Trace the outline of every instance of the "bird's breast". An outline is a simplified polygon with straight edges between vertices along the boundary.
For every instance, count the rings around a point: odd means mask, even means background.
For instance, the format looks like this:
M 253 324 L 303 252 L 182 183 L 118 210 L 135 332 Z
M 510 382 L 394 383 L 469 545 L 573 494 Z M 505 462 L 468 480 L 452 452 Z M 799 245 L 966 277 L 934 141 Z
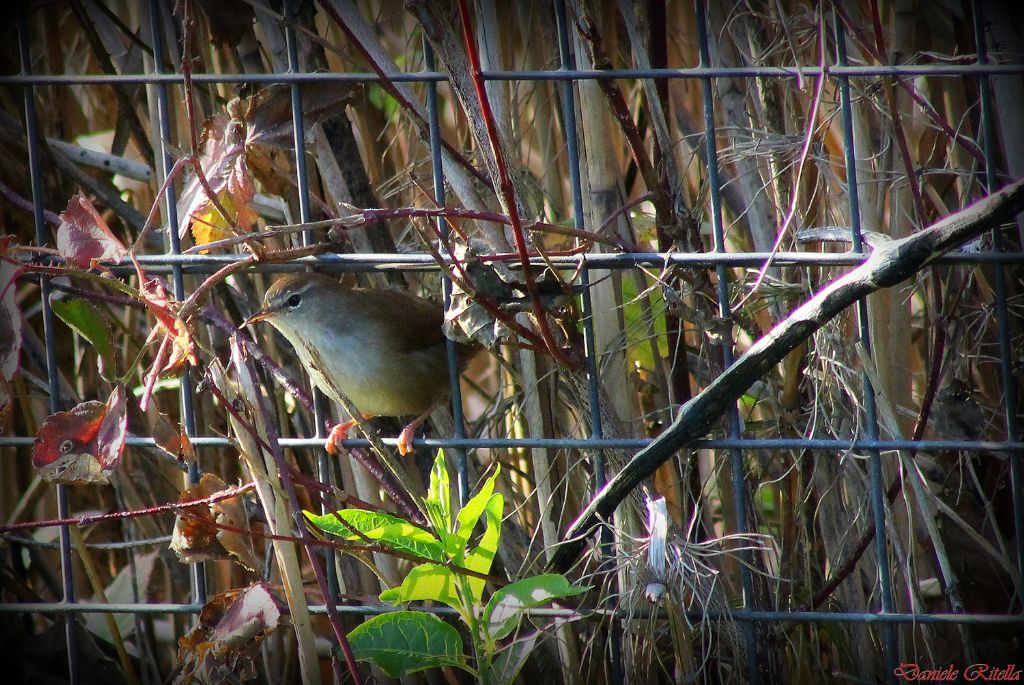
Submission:
M 339 402 L 335 388 L 345 394 L 361 413 L 383 416 L 404 416 L 421 414 L 447 393 L 447 364 L 443 346 L 435 350 L 408 352 L 398 351 L 383 343 L 371 344 L 355 336 L 336 336 L 333 340 L 316 347 L 293 343 L 299 353 L 300 359 L 316 385 L 328 395 Z

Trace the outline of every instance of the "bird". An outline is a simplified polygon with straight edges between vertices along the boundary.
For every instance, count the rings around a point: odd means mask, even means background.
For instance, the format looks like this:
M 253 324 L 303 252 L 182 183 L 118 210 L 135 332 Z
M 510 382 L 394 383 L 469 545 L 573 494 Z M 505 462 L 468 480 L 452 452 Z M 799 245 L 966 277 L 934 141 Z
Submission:
M 437 304 L 398 289 L 367 289 L 347 286 L 325 275 L 302 272 L 281 277 L 266 291 L 262 308 L 247 319 L 241 327 L 265 320 L 288 340 L 315 385 L 339 404 L 345 405 L 338 392 L 343 393 L 363 416 L 415 417 L 399 434 L 398 449 L 403 456 L 411 452 L 414 433 L 449 396 L 450 387 L 443 309 Z M 327 451 L 335 454 L 349 429 L 357 423 L 354 419 L 334 425 L 327 440 Z M 457 343 L 460 372 L 481 347 L 471 344 Z
M 932 412 L 932 422 L 934 430 L 940 439 L 973 441 L 980 439 L 986 423 L 982 410 L 967 382 L 959 378 L 953 378 L 936 394 Z

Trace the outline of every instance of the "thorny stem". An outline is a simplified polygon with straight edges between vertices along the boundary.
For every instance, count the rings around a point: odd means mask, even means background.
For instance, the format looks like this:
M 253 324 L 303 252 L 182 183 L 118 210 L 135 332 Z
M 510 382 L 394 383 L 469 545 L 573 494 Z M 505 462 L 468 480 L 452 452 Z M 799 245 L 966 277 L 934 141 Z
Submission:
M 138 509 L 55 519 L 22 522 L 0 525 L 0 533 L 8 533 L 22 530 L 64 526 L 87 526 L 95 524 L 167 513 L 174 513 L 196 506 L 207 505 L 235 497 L 255 488 L 255 483 L 248 483 L 244 485 L 229 488 L 204 498 L 182 502 L 177 502 Z
M 922 109 L 927 116 L 951 139 L 958 143 L 973 157 L 981 164 L 985 164 L 984 154 L 973 140 L 951 127 L 939 114 L 931 103 L 917 91 L 912 82 L 897 76 L 893 79 Z M 881 63 L 881 55 L 876 52 L 869 39 L 859 25 L 853 22 L 841 3 L 835 3 L 834 7 L 843 19 L 843 23 L 853 34 L 857 41 L 859 47 L 869 56 Z
M 146 375 L 144 388 L 139 400 L 139 409 L 146 413 L 156 380 L 168 354 L 172 333 L 168 330 L 163 337 L 159 348 L 149 373 Z
M 191 155 L 187 155 L 176 160 L 170 171 L 166 176 L 164 181 L 154 198 L 150 211 L 139 235 L 129 251 L 135 253 L 142 243 L 149 229 L 155 225 L 161 199 L 175 179 L 181 172 L 185 165 L 191 163 Z M 177 230 L 177 227 L 169 227 L 169 230 Z
M 236 233 L 240 231 L 235 218 L 230 216 L 221 203 L 219 198 L 212 188 L 203 170 L 199 153 L 199 143 L 194 111 L 194 106 L 192 80 L 191 32 L 194 27 L 194 19 L 192 15 L 192 0 L 184 0 L 184 8 L 182 50 L 182 74 L 184 86 L 186 116 L 189 127 L 191 150 L 190 157 L 193 169 L 212 206 L 217 210 L 224 222 L 230 226 Z M 170 230 L 178 231 L 178 227 L 170 227 Z
M 455 270 L 459 272 L 459 277 L 450 269 L 442 256 L 429 240 L 424 239 L 424 244 L 438 265 L 444 270 L 447 277 L 493 317 L 500 321 L 523 338 L 530 341 L 530 345 L 543 349 L 545 342 L 535 333 L 510 317 L 488 298 L 477 292 L 473 286 L 473 282 L 465 268 L 464 264 L 456 257 L 447 237 L 440 233 L 432 222 L 427 222 L 434 235 L 445 249 Z M 429 201 L 436 203 L 428 196 Z
M 485 87 L 479 56 L 472 33 L 466 0 L 458 0 L 458 6 L 465 46 L 470 63 L 474 85 L 500 180 L 500 189 L 504 202 L 504 207 L 508 214 L 513 235 L 522 266 L 527 290 L 532 303 L 534 316 L 547 350 L 557 362 L 566 366 L 575 366 L 562 349 L 554 341 L 529 263 L 523 228 L 519 214 L 516 195 L 506 166 L 501 143 Z

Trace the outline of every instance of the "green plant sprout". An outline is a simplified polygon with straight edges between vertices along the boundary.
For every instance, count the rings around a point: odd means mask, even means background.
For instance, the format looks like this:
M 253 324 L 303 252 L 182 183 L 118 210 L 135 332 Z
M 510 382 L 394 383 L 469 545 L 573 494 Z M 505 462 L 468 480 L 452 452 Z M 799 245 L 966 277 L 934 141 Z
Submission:
M 388 677 L 397 678 L 431 668 L 450 666 L 467 671 L 485 685 L 513 682 L 543 631 L 511 639 L 527 610 L 585 592 L 591 588 L 578 586 L 559 574 L 535 575 L 512 583 L 493 592 L 485 606 L 481 605 L 486 582 L 482 576 L 488 575 L 500 541 L 504 502 L 503 495 L 494 491 L 499 468 L 485 481 L 482 487 L 456 515 L 451 508 L 450 485 L 443 452 L 439 452 L 431 471 L 430 484 L 424 500 L 426 515 L 434 531 L 429 531 L 399 517 L 360 509 L 345 509 L 319 516 L 305 511 L 306 518 L 318 529 L 351 541 L 371 540 L 430 561 L 414 566 L 400 586 L 380 592 L 380 601 L 395 605 L 408 602 L 430 600 L 451 606 L 468 629 L 471 654 L 467 657 L 459 631 L 434 614 L 409 610 L 393 611 L 369 619 L 346 635 L 356 660 L 374 662 Z M 469 541 L 480 518 L 484 520 L 484 531 L 475 547 Z

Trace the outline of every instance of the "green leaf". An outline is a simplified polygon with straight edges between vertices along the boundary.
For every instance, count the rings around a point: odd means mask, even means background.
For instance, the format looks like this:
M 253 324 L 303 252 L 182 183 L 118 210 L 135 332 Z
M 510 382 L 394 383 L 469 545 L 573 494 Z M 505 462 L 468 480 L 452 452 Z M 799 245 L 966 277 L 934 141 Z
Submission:
M 668 343 L 664 313 L 667 309 L 661 288 L 654 288 L 645 294 L 638 290 L 636 281 L 627 274 L 621 280 L 622 287 L 624 327 L 627 336 L 626 347 L 630 360 L 638 363 L 645 369 L 657 369 L 660 363 L 660 359 L 654 359 L 650 343 L 649 329 L 653 327 L 657 349 L 657 353 L 662 356 L 668 355 Z M 648 322 L 641 298 L 648 300 L 650 314 L 653 318 L 653 322 Z
M 514 642 L 504 647 L 493 660 L 491 666 L 492 682 L 501 683 L 513 683 L 536 645 L 538 638 L 543 634 L 539 631 L 535 631 L 530 635 Z
M 485 507 L 486 527 L 480 543 L 474 551 L 467 556 L 463 566 L 468 569 L 483 574 L 489 573 L 499 543 L 503 513 L 503 494 L 495 493 L 489 498 Z M 468 580 L 472 593 L 474 603 L 481 602 L 485 579 L 469 576 Z
M 367 98 L 372 105 L 382 111 L 385 117 L 389 119 L 397 113 L 400 109 L 399 102 L 377 84 L 369 84 L 366 90 L 367 94 Z
M 462 607 L 457 591 L 456 579 L 454 573 L 446 567 L 435 564 L 422 564 L 412 569 L 399 587 L 386 590 L 380 593 L 379 598 L 383 603 L 396 604 L 405 602 L 429 600 L 442 602 L 462 613 Z
M 311 523 L 321 530 L 350 541 L 360 541 L 364 538 L 382 542 L 396 549 L 433 561 L 445 561 L 445 555 L 441 544 L 433 534 L 408 522 L 404 519 L 386 514 L 359 509 L 343 509 L 332 513 L 317 515 L 307 511 L 303 513 Z
M 451 521 L 450 484 L 443 450 L 439 450 L 434 462 L 431 472 L 429 485 L 425 500 L 426 509 L 433 525 L 440 535 L 444 535 L 451 532 Z
M 366 621 L 349 633 L 347 639 L 356 660 L 373 662 L 389 677 L 398 678 L 424 670 L 446 666 L 453 666 L 469 671 L 463 652 L 462 640 L 455 629 L 436 616 L 421 612 L 403 611 L 380 615 Z
M 493 492 L 497 478 L 500 472 L 500 464 L 491 476 L 486 480 L 477 494 L 473 496 L 459 512 L 457 526 L 455 534 L 463 547 L 468 542 L 473 530 Z
M 52 310 L 60 319 L 91 344 L 97 353 L 100 374 L 105 378 L 112 379 L 116 376 L 113 348 L 110 337 L 110 329 L 97 309 L 87 301 L 79 298 L 66 300 L 53 298 L 50 303 Z
M 526 578 L 503 587 L 492 595 L 483 613 L 483 622 L 491 641 L 497 641 L 514 632 L 526 610 L 548 603 L 552 600 L 580 594 L 587 591 L 590 587 L 576 586 L 560 574 L 544 574 Z

